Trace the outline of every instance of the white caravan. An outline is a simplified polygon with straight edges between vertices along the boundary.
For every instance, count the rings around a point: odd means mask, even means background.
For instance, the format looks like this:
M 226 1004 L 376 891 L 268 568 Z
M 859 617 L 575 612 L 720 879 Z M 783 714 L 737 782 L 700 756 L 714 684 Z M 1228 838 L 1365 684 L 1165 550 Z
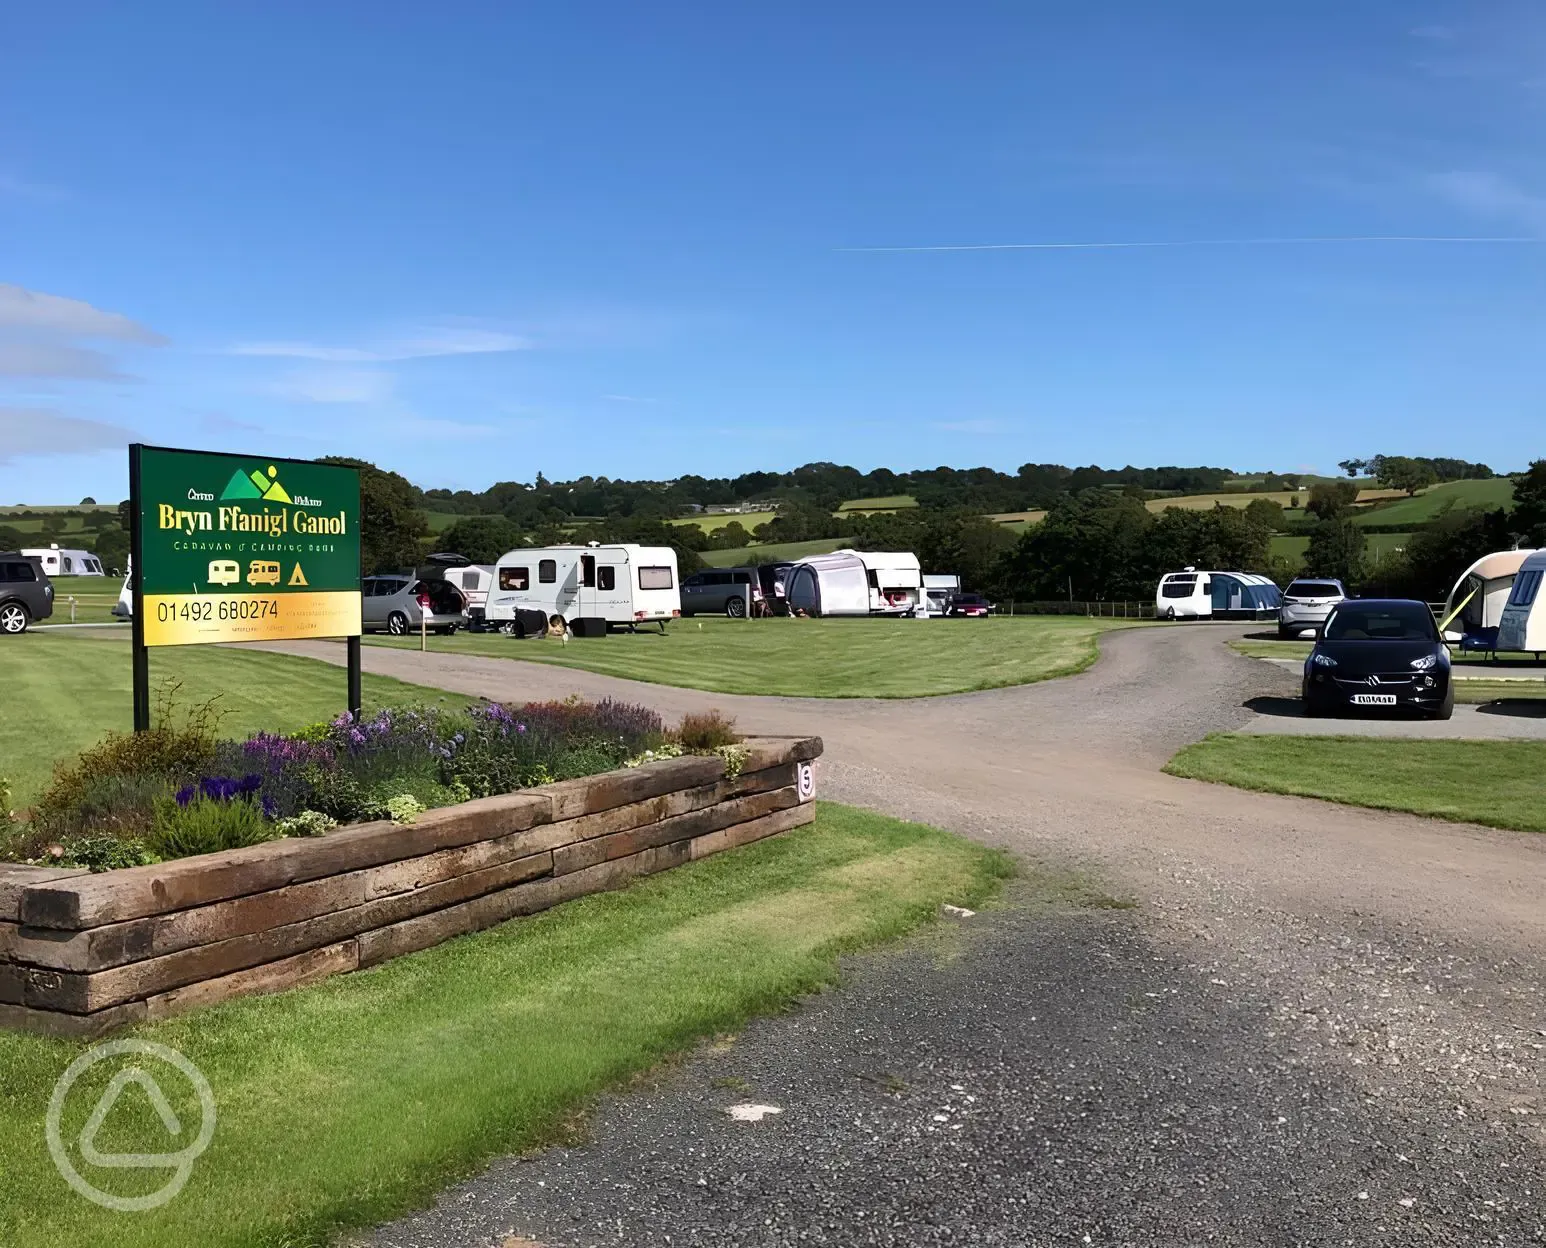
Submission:
M 894 614 L 912 614 L 922 599 L 922 577 L 918 558 L 910 552 L 861 552 L 845 549 L 826 555 L 811 556 L 797 562 L 788 572 L 785 584 L 789 609 L 821 616 Z
M 1163 575 L 1157 588 L 1155 602 L 1157 617 L 1165 619 L 1223 619 L 1260 620 L 1276 618 L 1281 603 L 1281 593 L 1274 582 L 1266 576 L 1241 572 L 1201 571 L 1192 566 L 1180 572 Z
M 20 551 L 23 556 L 36 559 L 50 577 L 69 576 L 105 576 L 104 570 L 96 555 L 84 550 L 72 549 L 62 549 L 55 544 L 47 548 L 24 549 Z
M 1458 579 L 1449 595 L 1440 618 L 1441 633 L 1447 642 L 1458 643 L 1462 649 L 1491 650 L 1495 648 L 1499 625 L 1518 573 L 1531 551 L 1514 550 L 1492 553 L 1477 560 Z
M 646 547 L 630 544 L 590 544 L 512 550 L 499 558 L 485 605 L 485 618 L 490 625 L 514 624 L 517 611 L 539 610 L 550 616 L 561 615 L 578 635 L 603 635 L 607 625 L 633 626 L 643 623 L 665 623 L 680 616 L 681 606 L 676 555 L 671 547 Z
M 1532 551 L 1523 561 L 1515 578 L 1509 598 L 1501 614 L 1496 649 L 1506 652 L 1528 652 L 1538 655 L 1546 650 L 1546 595 L 1541 594 L 1542 582 L 1546 577 L 1546 549 Z

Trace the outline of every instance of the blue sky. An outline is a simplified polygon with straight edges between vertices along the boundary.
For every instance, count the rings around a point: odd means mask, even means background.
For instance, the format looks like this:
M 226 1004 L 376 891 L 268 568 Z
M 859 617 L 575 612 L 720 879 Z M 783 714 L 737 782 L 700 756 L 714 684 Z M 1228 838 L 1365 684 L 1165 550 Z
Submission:
M 1171 463 L 1325 469 L 1351 453 L 1457 454 L 1513 469 L 1541 452 L 1546 219 L 1546 11 L 1533 4 L 1140 2 L 792 3 L 176 4 L 6 5 L 0 35 L 0 503 L 121 497 L 127 440 L 295 456 L 355 453 L 430 485 L 479 488 L 499 479 L 713 475 L 827 459 L 867 466 Z M 1211 246 L 878 252 L 863 248 L 1203 240 Z M 1509 238 L 1517 242 L 1252 242 L 1243 240 L 1374 236 Z

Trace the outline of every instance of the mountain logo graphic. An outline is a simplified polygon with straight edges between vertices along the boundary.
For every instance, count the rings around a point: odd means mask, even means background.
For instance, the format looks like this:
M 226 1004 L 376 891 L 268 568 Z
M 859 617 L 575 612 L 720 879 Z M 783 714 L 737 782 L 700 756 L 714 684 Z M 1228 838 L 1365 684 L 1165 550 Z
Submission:
M 258 499 L 288 504 L 294 501 L 277 479 L 277 467 L 269 465 L 266 471 L 258 469 L 247 472 L 236 470 L 221 495 L 221 501 Z

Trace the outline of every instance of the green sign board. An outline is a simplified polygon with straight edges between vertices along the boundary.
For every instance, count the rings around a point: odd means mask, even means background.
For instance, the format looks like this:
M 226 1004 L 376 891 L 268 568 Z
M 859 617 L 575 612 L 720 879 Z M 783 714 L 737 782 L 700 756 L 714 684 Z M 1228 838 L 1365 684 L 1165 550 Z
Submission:
M 131 496 L 136 503 L 134 555 L 137 590 L 135 611 L 146 646 L 360 635 L 361 627 L 360 485 L 356 469 L 301 461 L 135 446 L 131 447 Z

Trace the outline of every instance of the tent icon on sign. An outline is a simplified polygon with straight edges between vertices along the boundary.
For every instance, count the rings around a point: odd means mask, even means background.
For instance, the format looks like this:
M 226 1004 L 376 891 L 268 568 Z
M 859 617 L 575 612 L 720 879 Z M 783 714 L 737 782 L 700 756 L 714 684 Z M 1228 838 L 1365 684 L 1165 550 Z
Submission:
M 245 473 L 240 470 L 235 471 L 221 496 L 222 501 L 241 499 L 258 499 L 288 504 L 293 500 L 277 480 L 277 467 L 269 464 L 266 473 L 261 468 Z

